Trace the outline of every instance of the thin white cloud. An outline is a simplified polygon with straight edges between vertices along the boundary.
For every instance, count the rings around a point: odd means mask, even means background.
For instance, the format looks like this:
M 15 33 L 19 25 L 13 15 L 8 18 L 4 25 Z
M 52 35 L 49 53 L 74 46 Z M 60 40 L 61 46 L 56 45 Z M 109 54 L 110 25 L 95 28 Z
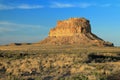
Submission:
M 5 21 L 0 21 L 0 27 L 4 27 L 4 26 L 8 27 L 12 28 L 10 27 L 14 27 L 18 28 L 19 26 L 19 28 L 30 27 L 30 28 L 41 27 L 40 25 L 33 25 L 23 24 L 19 24 L 11 22 Z
M 11 32 L 13 32 L 15 30 L 13 29 L 0 27 L 0 33 Z
M 95 2 L 94 4 L 92 3 L 81 3 L 77 6 L 81 8 L 86 8 L 94 6 L 96 6 Z
M 15 8 L 22 9 L 32 9 L 43 8 L 43 6 L 39 5 L 33 5 L 23 4 L 18 6 Z
M 50 6 L 49 4 L 49 8 L 88 8 L 93 7 L 102 8 L 115 7 L 120 7 L 120 4 L 119 4 L 115 3 L 117 4 L 109 3 L 105 3 L 99 4 L 101 3 L 88 2 L 77 2 L 69 3 L 71 2 L 67 3 L 57 2 L 52 2 Z
M 81 2 L 68 3 L 56 2 L 50 2 L 52 3 L 45 6 L 46 5 L 42 6 L 44 5 L 33 5 L 27 4 L 13 5 L 8 5 L 0 4 L 0 10 L 7 10 L 20 9 L 37 9 L 46 7 L 51 8 L 83 8 L 96 7 L 104 7 L 102 8 L 108 7 L 115 6 L 118 4 L 114 5 L 116 4 L 113 5 L 112 3 L 108 3 L 102 4 L 95 3 Z M 119 7 L 119 6 L 120 5 L 116 6 Z
M 105 3 L 107 4 L 101 4 L 100 7 L 111 7 L 113 5 L 109 3 Z
M 50 4 L 50 8 L 66 8 L 75 7 L 75 5 L 74 4 L 66 3 L 53 2 L 51 6 Z
M 0 10 L 7 10 L 20 9 L 37 9 L 45 7 L 41 5 L 30 5 L 26 4 L 16 5 L 17 6 L 13 5 L 15 6 L 11 5 L 8 5 L 0 4 Z
M 63 3 L 57 2 L 53 2 L 51 6 L 50 4 L 50 8 L 70 8 L 74 7 L 83 8 L 88 8 L 89 7 L 96 6 L 96 4 L 84 2 L 85 3 L 80 2 L 82 3 Z
M 6 10 L 15 9 L 13 8 L 15 7 L 11 6 L 0 4 L 0 10 Z
M 4 21 L 0 21 L 0 33 L 10 32 L 17 31 L 21 31 L 26 29 L 30 31 L 33 31 L 41 29 L 45 29 L 46 28 L 39 25 L 32 25 L 22 24 L 18 24 L 10 22 Z
M 8 32 L 15 31 L 15 28 L 16 24 L 4 21 L 0 21 L 0 33 L 3 33 Z M 14 28 L 13 29 L 13 27 L 14 27 Z

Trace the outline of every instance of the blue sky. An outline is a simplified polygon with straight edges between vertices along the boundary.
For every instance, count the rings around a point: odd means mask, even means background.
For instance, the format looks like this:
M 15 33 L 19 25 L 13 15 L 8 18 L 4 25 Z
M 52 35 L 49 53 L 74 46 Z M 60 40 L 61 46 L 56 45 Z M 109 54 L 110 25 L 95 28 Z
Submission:
M 90 20 L 91 25 L 92 29 L 92 32 L 100 37 L 106 41 L 108 41 L 113 42 L 116 46 L 120 46 L 120 36 L 119 38 L 120 30 L 120 9 L 120 0 L 0 0 L 0 44 L 7 44 L 13 42 L 37 42 L 46 37 L 47 37 L 48 34 L 50 29 L 51 28 L 55 27 L 57 21 L 67 19 L 73 17 L 84 17 Z

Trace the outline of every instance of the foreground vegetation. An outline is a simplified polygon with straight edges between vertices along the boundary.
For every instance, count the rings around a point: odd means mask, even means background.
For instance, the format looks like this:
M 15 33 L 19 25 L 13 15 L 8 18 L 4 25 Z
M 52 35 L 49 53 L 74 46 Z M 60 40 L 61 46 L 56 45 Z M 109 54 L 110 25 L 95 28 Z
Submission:
M 84 47 L 72 45 L 73 46 L 69 45 L 65 46 L 66 45 L 60 46 L 50 46 L 52 45 L 47 46 L 43 45 L 39 46 L 33 45 L 35 46 L 30 46 L 25 45 L 27 46 L 1 46 L 0 49 L 0 80 L 120 80 L 120 48 L 113 48 L 91 47 Z

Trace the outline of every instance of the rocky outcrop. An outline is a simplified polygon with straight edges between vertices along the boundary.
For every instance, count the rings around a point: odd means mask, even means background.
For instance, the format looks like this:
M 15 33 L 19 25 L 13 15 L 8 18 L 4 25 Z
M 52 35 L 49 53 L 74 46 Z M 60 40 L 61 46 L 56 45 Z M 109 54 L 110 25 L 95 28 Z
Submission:
M 98 37 L 94 34 L 91 32 L 91 28 L 90 21 L 84 18 L 71 18 L 67 20 L 59 21 L 57 22 L 57 26 L 54 28 L 50 30 L 49 35 L 48 37 L 40 42 L 40 44 L 50 44 L 61 45 L 70 44 L 74 44 L 86 46 L 113 46 L 113 43 L 107 42 Z

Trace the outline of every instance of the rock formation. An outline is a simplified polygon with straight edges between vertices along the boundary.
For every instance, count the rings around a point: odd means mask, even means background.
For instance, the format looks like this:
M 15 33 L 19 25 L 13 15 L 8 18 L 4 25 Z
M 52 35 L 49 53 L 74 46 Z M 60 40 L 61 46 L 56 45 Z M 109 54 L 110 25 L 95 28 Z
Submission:
M 67 20 L 59 21 L 57 22 L 57 26 L 54 28 L 50 30 L 49 35 L 48 37 L 40 42 L 40 44 L 50 44 L 59 45 L 74 44 L 86 46 L 113 46 L 113 43 L 107 42 L 98 37 L 94 34 L 91 32 L 91 28 L 89 20 L 87 20 L 84 18 L 71 18 Z

